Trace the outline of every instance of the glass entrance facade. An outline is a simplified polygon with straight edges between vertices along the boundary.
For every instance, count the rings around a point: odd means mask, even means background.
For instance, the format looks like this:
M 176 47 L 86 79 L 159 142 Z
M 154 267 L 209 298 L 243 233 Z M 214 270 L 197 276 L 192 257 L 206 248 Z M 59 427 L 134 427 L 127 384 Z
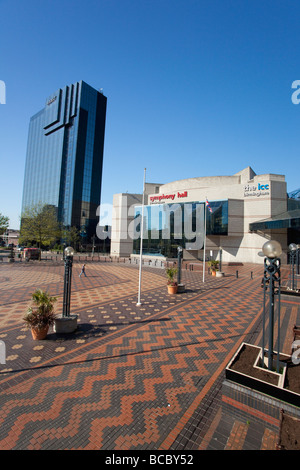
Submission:
M 192 249 L 201 250 L 203 246 L 205 230 L 205 221 L 204 217 L 206 209 L 206 235 L 228 235 L 228 200 L 221 201 L 210 201 L 211 212 L 207 209 L 204 202 L 190 202 L 174 204 L 160 204 L 144 206 L 143 241 L 143 255 L 162 256 L 171 258 L 177 256 L 177 247 L 180 246 L 185 249 Z M 138 205 L 135 209 L 135 220 L 133 238 L 133 254 L 140 254 L 140 239 L 142 207 Z

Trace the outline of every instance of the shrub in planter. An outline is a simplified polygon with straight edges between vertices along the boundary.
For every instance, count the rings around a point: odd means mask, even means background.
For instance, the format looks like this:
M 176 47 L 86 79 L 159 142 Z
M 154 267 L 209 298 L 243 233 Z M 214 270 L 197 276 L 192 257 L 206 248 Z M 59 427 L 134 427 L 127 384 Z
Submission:
M 166 271 L 168 281 L 167 282 L 168 292 L 172 294 L 177 293 L 178 285 L 176 280 L 175 282 L 175 274 L 176 276 L 178 269 L 173 267 L 174 268 L 167 268 Z
M 216 275 L 216 271 L 220 270 L 219 269 L 219 261 L 215 260 L 211 260 L 208 263 L 208 267 L 209 265 L 211 273 L 214 277 Z
M 32 294 L 32 298 L 33 306 L 29 307 L 23 319 L 26 324 L 28 328 L 31 328 L 32 335 L 34 340 L 45 339 L 47 335 L 50 326 L 53 325 L 56 315 L 54 312 L 54 304 L 57 299 L 49 294 L 39 289 Z

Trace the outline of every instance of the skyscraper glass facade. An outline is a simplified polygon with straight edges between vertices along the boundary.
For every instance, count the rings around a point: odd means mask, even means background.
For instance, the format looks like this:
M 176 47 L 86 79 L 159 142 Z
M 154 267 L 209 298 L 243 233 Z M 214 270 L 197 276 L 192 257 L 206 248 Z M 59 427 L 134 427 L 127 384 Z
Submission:
M 37 204 L 47 204 L 55 207 L 58 219 L 65 227 L 76 226 L 88 238 L 95 234 L 97 222 L 96 212 L 100 202 L 104 141 L 107 100 L 105 96 L 82 81 L 56 91 L 46 101 L 45 107 L 30 119 L 23 192 L 22 211 Z

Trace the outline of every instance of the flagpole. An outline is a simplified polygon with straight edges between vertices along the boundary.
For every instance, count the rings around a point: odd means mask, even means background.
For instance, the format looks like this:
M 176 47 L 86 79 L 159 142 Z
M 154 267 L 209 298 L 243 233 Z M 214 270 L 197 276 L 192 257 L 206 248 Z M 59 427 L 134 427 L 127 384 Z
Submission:
M 204 250 L 203 257 L 203 284 L 205 281 L 205 259 L 206 241 L 206 200 L 205 198 L 204 209 L 205 213 L 204 214 L 204 239 L 203 252 Z
M 138 299 L 137 306 L 142 306 L 140 297 L 141 293 L 141 287 L 142 267 L 142 259 L 143 239 L 143 234 L 144 226 L 143 228 L 144 222 L 144 207 L 145 187 L 146 167 L 144 170 L 143 195 L 142 200 L 142 218 L 141 223 L 140 242 L 140 255 L 139 274 L 139 280 Z

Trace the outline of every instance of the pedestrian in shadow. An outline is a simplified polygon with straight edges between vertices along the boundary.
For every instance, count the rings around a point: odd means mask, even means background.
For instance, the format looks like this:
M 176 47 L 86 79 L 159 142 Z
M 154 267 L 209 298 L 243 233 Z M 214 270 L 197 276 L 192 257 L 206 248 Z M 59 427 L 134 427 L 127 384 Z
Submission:
M 83 264 L 81 270 L 80 274 L 79 275 L 80 278 L 83 273 L 86 278 L 85 268 L 85 264 Z

